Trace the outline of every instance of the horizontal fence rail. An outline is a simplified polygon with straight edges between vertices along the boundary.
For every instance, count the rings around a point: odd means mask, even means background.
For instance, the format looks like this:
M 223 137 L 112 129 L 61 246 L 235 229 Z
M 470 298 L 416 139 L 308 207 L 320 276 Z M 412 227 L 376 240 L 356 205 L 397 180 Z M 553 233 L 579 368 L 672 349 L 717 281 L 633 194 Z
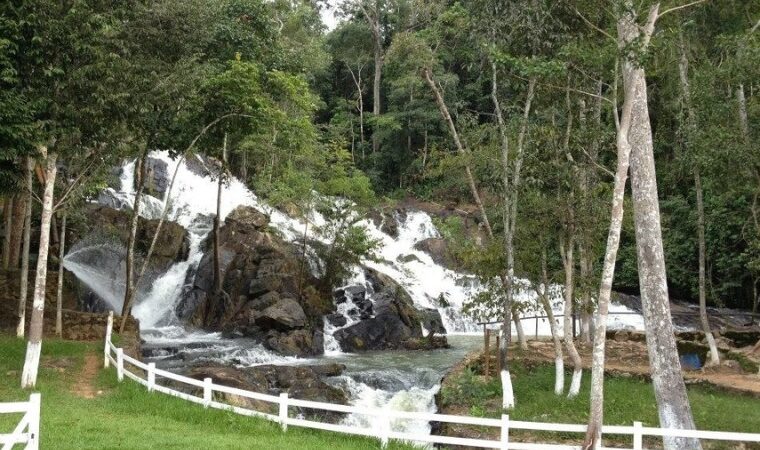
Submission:
M 10 450 L 16 445 L 24 445 L 27 450 L 37 450 L 39 447 L 39 431 L 40 417 L 41 397 L 39 393 L 32 393 L 28 402 L 0 403 L 0 414 L 23 414 L 22 418 L 11 433 L 7 434 L 0 434 L 0 443 L 2 446 L 2 450 Z
M 149 391 L 156 391 L 187 400 L 205 407 L 231 411 L 238 414 L 263 418 L 279 423 L 284 432 L 288 426 L 294 426 L 369 437 L 378 439 L 384 448 L 390 440 L 508 450 L 554 449 L 558 450 L 581 449 L 579 445 L 519 442 L 510 440 L 510 432 L 517 430 L 586 434 L 587 425 L 514 421 L 506 414 L 498 418 L 486 418 L 422 412 L 401 411 L 343 405 L 289 398 L 288 394 L 269 395 L 216 384 L 209 378 L 198 380 L 156 368 L 154 363 L 144 363 L 127 355 L 111 342 L 112 321 L 109 316 L 104 353 L 104 367 L 115 365 L 119 382 L 126 377 L 146 386 Z M 639 422 L 634 422 L 633 426 L 602 426 L 602 434 L 631 436 L 633 450 L 643 449 L 643 437 L 683 437 L 727 441 L 760 442 L 760 434 L 672 429 L 645 427 Z M 394 419 L 449 423 L 485 427 L 499 430 L 500 440 L 480 439 L 394 431 L 391 424 Z M 290 417 L 290 408 L 300 408 L 331 413 L 354 414 L 376 418 L 372 428 L 310 420 L 299 414 L 295 417 Z M 224 393 L 272 404 L 277 413 L 272 414 L 232 405 L 214 400 L 214 393 Z M 155 383 L 157 378 L 164 379 L 189 386 L 198 396 Z M 133 366 L 136 371 L 130 371 L 125 365 Z

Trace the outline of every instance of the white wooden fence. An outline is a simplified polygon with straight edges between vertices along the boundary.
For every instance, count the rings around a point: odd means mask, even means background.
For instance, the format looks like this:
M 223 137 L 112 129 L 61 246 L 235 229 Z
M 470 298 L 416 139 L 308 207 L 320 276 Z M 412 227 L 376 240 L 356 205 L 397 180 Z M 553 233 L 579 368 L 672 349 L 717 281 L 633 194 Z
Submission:
M 509 450 L 555 449 L 560 450 L 581 449 L 579 445 L 517 442 L 510 440 L 510 431 L 515 430 L 524 430 L 566 433 L 578 433 L 580 442 L 587 429 L 586 425 L 530 422 L 512 420 L 505 414 L 499 419 L 451 415 L 423 412 L 412 412 L 341 405 L 289 398 L 287 392 L 275 396 L 214 384 L 211 378 L 206 378 L 202 381 L 156 368 L 154 363 L 146 364 L 127 355 L 111 342 L 112 321 L 109 317 L 104 350 L 104 367 L 115 364 L 118 380 L 122 381 L 125 376 L 147 387 L 148 391 L 157 391 L 212 408 L 227 410 L 243 415 L 260 417 L 279 423 L 285 432 L 289 425 L 378 438 L 383 449 L 391 439 L 401 441 Z M 632 436 L 632 450 L 643 449 L 643 436 L 680 437 L 739 442 L 760 442 L 760 434 L 672 429 L 644 427 L 641 422 L 634 422 L 633 426 L 603 426 L 602 434 Z M 391 424 L 394 419 L 451 423 L 495 428 L 500 430 L 500 440 L 495 440 L 455 437 L 394 431 Z M 301 416 L 291 417 L 289 408 L 302 408 L 333 413 L 354 414 L 373 417 L 375 426 L 368 428 L 309 420 Z M 214 400 L 214 392 L 224 393 L 277 405 L 278 414 L 276 415 L 231 405 Z M 202 391 L 201 397 L 156 384 L 156 377 L 174 381 Z M 139 371 L 133 372 L 126 368 L 125 363 L 135 367 Z
M 9 450 L 18 444 L 26 444 L 26 449 L 31 450 L 37 450 L 39 447 L 40 404 L 41 398 L 39 393 L 32 393 L 28 402 L 0 403 L 0 414 L 24 414 L 11 434 L 0 434 L 0 444 L 2 444 L 2 450 Z

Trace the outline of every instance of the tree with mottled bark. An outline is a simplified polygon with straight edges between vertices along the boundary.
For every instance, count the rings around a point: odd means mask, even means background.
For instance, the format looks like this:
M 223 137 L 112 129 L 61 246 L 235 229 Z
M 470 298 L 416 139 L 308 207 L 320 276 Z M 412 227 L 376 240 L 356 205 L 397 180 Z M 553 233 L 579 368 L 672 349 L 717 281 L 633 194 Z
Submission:
M 53 198 L 57 169 L 56 165 L 57 154 L 53 152 L 47 153 L 44 148 L 42 154 L 46 164 L 44 193 L 42 200 L 42 207 L 38 256 L 37 262 L 31 319 L 25 359 L 22 373 L 21 388 L 34 388 L 36 384 L 42 344 L 43 320 L 45 301 L 48 255 L 50 235 L 50 228 L 53 212 Z
M 623 53 L 622 69 L 626 92 L 631 91 L 632 111 L 628 139 L 631 148 L 630 167 L 640 290 L 651 373 L 661 426 L 665 428 L 695 429 L 694 422 L 682 375 L 671 316 L 661 226 L 652 133 L 649 115 L 645 72 L 641 60 L 642 53 L 646 52 L 657 20 L 660 16 L 658 2 L 651 7 L 645 25 L 641 27 L 637 22 L 636 11 L 631 0 L 625 0 L 617 19 L 618 45 Z M 665 449 L 701 449 L 700 441 L 692 438 L 664 437 Z

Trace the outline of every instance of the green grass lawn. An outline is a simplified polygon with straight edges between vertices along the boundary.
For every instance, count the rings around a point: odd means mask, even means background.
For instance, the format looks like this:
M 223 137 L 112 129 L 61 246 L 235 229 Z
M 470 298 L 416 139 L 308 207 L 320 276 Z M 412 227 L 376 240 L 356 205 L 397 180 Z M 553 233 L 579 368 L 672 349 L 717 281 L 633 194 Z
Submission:
M 80 375 L 86 352 L 95 352 L 100 356 L 103 348 L 98 344 L 48 340 L 43 343 L 42 364 L 36 390 L 42 394 L 41 445 L 43 449 L 239 449 L 380 449 L 379 440 L 290 427 L 284 434 L 278 424 L 261 419 L 240 416 L 229 412 L 210 409 L 159 393 L 148 393 L 145 388 L 127 379 L 122 383 L 117 383 L 114 369 L 99 371 L 95 386 L 104 392 L 93 399 L 81 398 L 71 393 L 71 387 Z M 0 338 L 0 401 L 23 401 L 28 399 L 29 392 L 18 388 L 26 343 L 6 335 Z M 21 416 L 0 415 L 0 432 L 6 433 L 11 431 Z M 391 443 L 388 448 L 402 449 L 412 447 Z
M 511 367 L 516 406 L 509 414 L 511 419 L 528 421 L 584 424 L 588 421 L 590 378 L 590 371 L 584 371 L 581 392 L 573 399 L 554 395 L 554 365 L 541 365 L 529 368 L 515 362 Z M 715 431 L 760 432 L 760 399 L 726 392 L 704 385 L 693 385 L 688 387 L 688 393 L 695 421 L 698 429 Z M 604 423 L 611 425 L 632 425 L 634 421 L 641 421 L 646 426 L 659 426 L 654 393 L 651 383 L 642 379 L 622 377 L 606 377 L 605 385 Z M 444 388 L 443 397 L 445 404 L 466 405 L 471 416 L 500 417 L 501 387 L 498 377 L 492 377 L 486 381 L 470 372 L 463 372 L 456 378 L 452 388 Z M 545 433 L 544 436 L 579 439 L 579 434 Z M 571 375 L 567 372 L 565 390 L 569 387 Z

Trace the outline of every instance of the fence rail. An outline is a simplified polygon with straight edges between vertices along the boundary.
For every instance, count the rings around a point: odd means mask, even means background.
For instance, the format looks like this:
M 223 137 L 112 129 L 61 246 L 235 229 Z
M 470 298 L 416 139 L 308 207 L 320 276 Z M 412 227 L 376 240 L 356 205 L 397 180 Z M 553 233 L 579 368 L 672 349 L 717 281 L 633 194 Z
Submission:
M 144 363 L 127 355 L 111 342 L 112 316 L 109 316 L 104 349 L 104 367 L 115 366 L 118 380 L 122 381 L 124 377 L 130 378 L 148 389 L 184 399 L 211 408 L 226 410 L 242 415 L 260 417 L 279 423 L 283 431 L 287 431 L 288 425 L 377 438 L 383 448 L 392 440 L 507 450 L 553 449 L 558 450 L 580 449 L 580 445 L 516 442 L 511 440 L 510 433 L 515 430 L 525 430 L 564 433 L 586 434 L 586 425 L 515 421 L 505 414 L 498 418 L 485 418 L 422 412 L 401 411 L 325 403 L 291 398 L 285 392 L 277 396 L 253 392 L 216 384 L 209 378 L 198 380 L 156 368 L 154 363 Z M 643 449 L 644 436 L 663 437 L 685 437 L 714 440 L 750 442 L 760 442 L 760 434 L 672 429 L 646 427 L 640 422 L 634 422 L 633 426 L 603 426 L 602 434 L 631 436 L 633 450 Z M 497 440 L 468 438 L 406 432 L 393 430 L 392 423 L 394 419 L 473 425 L 498 429 L 501 437 Z M 310 420 L 300 415 L 291 416 L 291 407 L 334 413 L 354 414 L 376 418 L 373 428 L 368 428 Z M 226 393 L 276 405 L 277 415 L 228 404 L 214 400 L 214 393 Z M 179 391 L 156 383 L 156 378 L 167 379 L 194 388 L 199 395 Z M 130 371 L 127 366 L 135 367 L 136 371 Z
M 39 435 L 40 413 L 41 398 L 39 393 L 32 393 L 28 402 L 0 403 L 0 414 L 23 414 L 23 416 L 11 433 L 7 434 L 0 434 L 0 444 L 2 444 L 2 450 L 11 450 L 15 445 L 26 444 L 25 448 L 29 450 L 37 450 L 39 447 Z

